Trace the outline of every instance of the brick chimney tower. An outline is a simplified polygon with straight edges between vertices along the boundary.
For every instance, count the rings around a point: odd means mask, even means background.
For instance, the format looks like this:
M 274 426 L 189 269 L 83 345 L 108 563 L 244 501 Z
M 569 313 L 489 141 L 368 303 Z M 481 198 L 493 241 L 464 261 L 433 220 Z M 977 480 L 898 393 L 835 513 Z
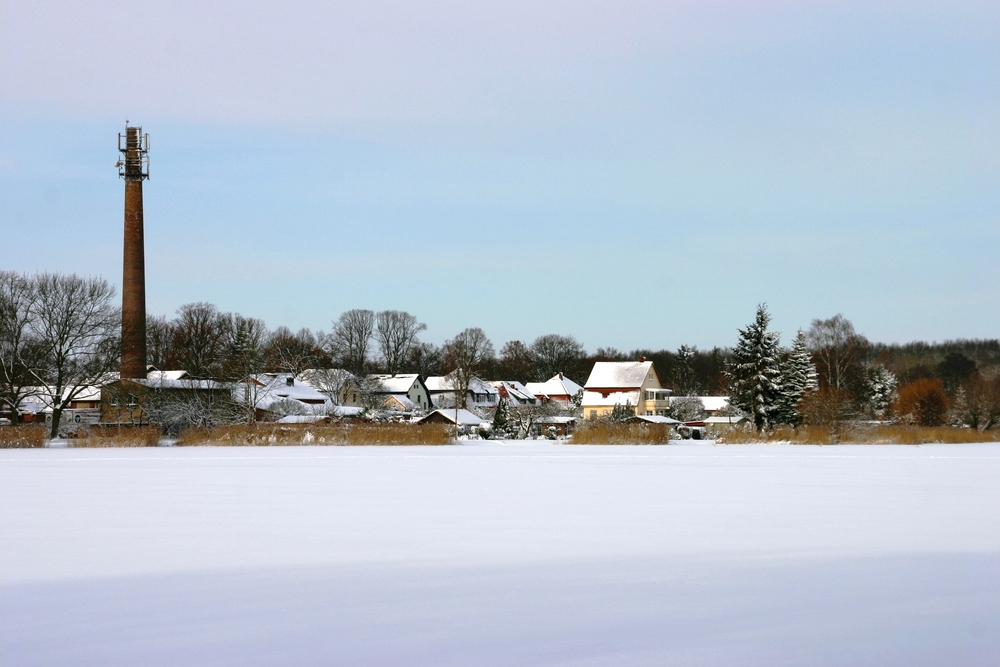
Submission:
M 140 127 L 127 127 L 124 135 L 119 134 L 119 150 L 125 157 L 118 162 L 119 174 L 125 181 L 123 277 L 122 290 L 122 327 L 120 377 L 125 378 L 146 378 L 146 320 L 142 181 L 149 178 L 149 134 L 143 135 Z

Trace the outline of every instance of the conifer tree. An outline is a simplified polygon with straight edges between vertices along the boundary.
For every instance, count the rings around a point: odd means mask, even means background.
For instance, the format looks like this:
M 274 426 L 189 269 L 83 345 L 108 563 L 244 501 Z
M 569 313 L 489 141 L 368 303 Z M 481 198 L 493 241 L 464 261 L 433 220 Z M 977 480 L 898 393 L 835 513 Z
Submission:
M 778 403 L 778 413 L 774 422 L 797 426 L 802 423 L 802 415 L 799 409 L 799 402 L 806 392 L 816 390 L 818 386 L 816 369 L 808 352 L 805 333 L 800 329 L 797 334 L 789 354 L 782 364 L 781 385 L 781 391 Z
M 751 418 L 757 430 L 761 431 L 774 425 L 780 416 L 779 403 L 782 396 L 782 373 L 778 333 L 766 330 L 771 319 L 765 304 L 759 304 L 754 322 L 739 331 L 739 338 L 726 373 L 730 381 L 730 403 Z
M 494 437 L 501 438 L 505 437 L 511 425 L 510 420 L 509 410 L 506 398 L 500 397 L 498 404 L 493 417 L 492 430 Z

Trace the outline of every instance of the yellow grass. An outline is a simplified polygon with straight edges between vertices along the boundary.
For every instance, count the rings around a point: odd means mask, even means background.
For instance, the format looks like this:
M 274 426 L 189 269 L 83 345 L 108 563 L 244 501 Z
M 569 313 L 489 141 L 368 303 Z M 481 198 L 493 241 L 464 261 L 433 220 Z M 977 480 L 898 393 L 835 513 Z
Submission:
M 407 445 L 446 445 L 452 443 L 451 432 L 447 426 L 439 424 L 400 424 L 376 423 L 372 424 L 294 425 L 260 424 L 223 426 L 211 428 L 190 428 L 181 433 L 177 444 L 183 446 L 211 445 L 228 446 L 283 446 L 306 445 L 320 446 Z
M 0 449 L 25 448 L 40 448 L 44 446 L 48 432 L 45 426 L 40 424 L 21 424 L 19 425 L 0 425 Z
M 594 423 L 584 423 L 575 430 L 569 444 L 610 445 L 644 445 L 667 444 L 673 431 L 669 426 L 662 424 L 625 424 L 617 423 L 598 422 Z
M 841 423 L 832 425 L 807 425 L 795 429 L 791 427 L 780 427 L 769 433 L 759 434 L 752 431 L 732 431 L 720 437 L 717 441 L 724 444 L 744 444 L 778 442 L 789 442 L 796 444 L 922 444 L 943 443 L 947 444 L 989 442 L 1000 441 L 1000 430 L 995 429 L 983 432 L 973 429 L 950 427 L 927 427 L 895 425 Z
M 150 426 L 136 427 L 91 428 L 81 431 L 78 436 L 71 441 L 74 448 L 135 447 L 147 447 L 156 446 L 162 435 L 162 431 L 158 427 Z

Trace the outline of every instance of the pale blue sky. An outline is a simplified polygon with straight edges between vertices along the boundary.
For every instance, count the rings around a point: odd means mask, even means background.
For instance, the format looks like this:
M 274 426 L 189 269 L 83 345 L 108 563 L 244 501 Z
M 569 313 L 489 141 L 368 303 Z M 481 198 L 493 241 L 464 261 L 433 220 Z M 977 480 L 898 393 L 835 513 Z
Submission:
M 3 269 L 76 271 L 120 281 L 122 186 L 115 171 L 116 137 L 127 116 L 152 135 L 152 179 L 145 185 L 148 308 L 163 315 L 199 299 L 279 325 L 320 329 L 349 307 L 408 309 L 430 325 L 425 338 L 438 343 L 467 326 L 482 326 L 496 343 L 553 332 L 575 334 L 590 349 L 729 345 L 764 300 L 784 335 L 840 311 L 873 340 L 1000 337 L 1000 4 L 992 3 L 838 2 L 482 3 L 0 3 L 0 243 Z

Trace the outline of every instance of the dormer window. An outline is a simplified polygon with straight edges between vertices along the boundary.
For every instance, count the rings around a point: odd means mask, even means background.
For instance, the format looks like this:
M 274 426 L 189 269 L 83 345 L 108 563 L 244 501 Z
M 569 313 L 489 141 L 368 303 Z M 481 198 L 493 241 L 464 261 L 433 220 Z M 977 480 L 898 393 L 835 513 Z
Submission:
M 294 386 L 294 378 L 290 376 L 286 378 L 286 386 L 290 386 L 288 387 Z

